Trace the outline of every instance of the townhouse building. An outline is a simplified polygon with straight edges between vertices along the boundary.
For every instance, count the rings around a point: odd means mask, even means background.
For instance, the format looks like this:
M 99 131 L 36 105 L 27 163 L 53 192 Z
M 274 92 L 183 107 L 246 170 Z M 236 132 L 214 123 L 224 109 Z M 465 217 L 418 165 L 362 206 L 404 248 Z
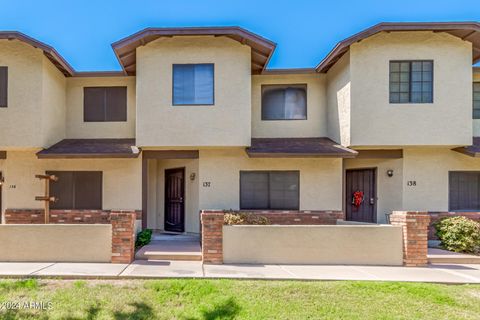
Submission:
M 480 58 L 480 24 L 475 22 L 446 23 L 381 23 L 339 42 L 315 68 L 293 69 L 268 69 L 268 62 L 275 50 L 275 43 L 239 27 L 187 28 L 149 28 L 111 44 L 123 71 L 76 72 L 54 48 L 18 32 L 0 32 L 0 135 L 1 209 L 4 222 L 9 210 L 29 212 L 42 209 L 44 204 L 34 198 L 44 193 L 45 185 L 34 175 L 51 174 L 59 178 L 49 183 L 50 195 L 56 197 L 50 209 L 89 215 L 96 211 L 134 210 L 142 213 L 142 227 L 175 232 L 199 233 L 199 210 L 206 209 L 275 210 L 286 211 L 344 211 L 347 220 L 384 223 L 393 210 L 416 210 L 436 212 L 480 212 L 480 82 L 480 69 L 473 66 Z

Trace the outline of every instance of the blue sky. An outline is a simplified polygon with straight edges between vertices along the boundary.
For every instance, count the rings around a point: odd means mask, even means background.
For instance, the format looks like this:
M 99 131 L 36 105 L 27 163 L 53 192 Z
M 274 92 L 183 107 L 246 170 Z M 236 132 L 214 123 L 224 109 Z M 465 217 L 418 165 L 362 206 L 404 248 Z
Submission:
M 365 28 L 382 21 L 480 21 L 480 0 L 473 1 L 451 0 L 416 0 L 385 1 L 373 0 L 349 1 L 277 0 L 273 1 L 251 0 L 232 1 L 228 0 L 156 0 L 88 0 L 78 1 L 66 0 L 60 1 L 0 0 L 0 29 L 21 31 L 56 48 L 77 71 L 121 70 L 109 44 L 146 27 L 193 26 L 219 26 L 238 25 L 267 38 L 277 43 L 277 48 L 268 68 L 313 67 L 333 48 L 337 42 Z

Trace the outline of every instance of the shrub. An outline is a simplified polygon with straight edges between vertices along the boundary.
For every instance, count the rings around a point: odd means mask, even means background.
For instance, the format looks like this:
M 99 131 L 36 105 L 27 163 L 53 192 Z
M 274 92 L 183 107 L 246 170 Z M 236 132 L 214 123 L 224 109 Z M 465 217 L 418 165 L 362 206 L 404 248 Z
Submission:
M 436 234 L 440 240 L 443 247 L 448 250 L 456 252 L 474 253 L 476 254 L 480 253 L 480 223 L 474 221 L 465 217 L 459 216 L 456 217 L 446 218 L 439 221 L 434 224 L 436 230 Z
M 224 216 L 224 224 L 229 225 L 266 225 L 271 224 L 267 217 L 251 213 L 242 212 L 238 212 L 228 211 Z
M 150 229 L 145 229 L 138 233 L 137 235 L 135 244 L 136 248 L 138 248 L 148 244 L 149 243 L 150 243 L 152 235 L 152 230 Z

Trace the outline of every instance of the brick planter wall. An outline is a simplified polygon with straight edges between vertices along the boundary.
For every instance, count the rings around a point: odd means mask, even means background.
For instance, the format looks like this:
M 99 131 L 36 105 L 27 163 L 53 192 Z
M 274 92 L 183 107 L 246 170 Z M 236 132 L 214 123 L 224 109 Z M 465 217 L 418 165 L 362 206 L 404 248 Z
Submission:
M 438 240 L 438 238 L 435 234 L 436 231 L 434 227 L 434 223 L 444 218 L 458 216 L 463 216 L 470 219 L 480 222 L 480 212 L 428 212 L 429 215 L 431 219 L 430 222 L 428 234 L 428 239 L 431 240 Z
M 215 212 L 201 212 L 201 220 L 202 230 L 201 234 L 202 246 L 202 251 L 203 263 L 219 264 L 223 264 L 223 236 L 224 212 Z
M 425 266 L 428 262 L 427 256 L 428 248 L 428 232 L 430 217 L 427 212 L 416 212 L 394 211 L 390 217 L 391 225 L 400 225 L 403 229 L 403 246 L 404 264 L 407 266 Z
M 224 215 L 224 211 L 207 210 L 201 211 L 201 226 L 202 254 L 204 263 L 219 264 L 223 264 L 223 235 Z M 345 217 L 343 211 L 305 211 L 248 211 L 248 213 L 261 215 L 268 218 L 271 224 L 278 225 L 335 225 L 337 220 Z
M 134 260 L 135 238 L 135 221 L 136 217 L 135 212 L 121 211 L 112 211 L 110 214 L 110 218 L 112 226 L 112 254 L 111 263 L 130 263 Z
M 50 223 L 55 224 L 106 224 L 110 223 L 110 217 L 111 211 L 107 210 L 50 210 Z M 5 209 L 5 224 L 44 224 L 44 209 Z M 142 214 L 141 211 L 131 211 L 136 214 L 136 219 L 141 219 Z

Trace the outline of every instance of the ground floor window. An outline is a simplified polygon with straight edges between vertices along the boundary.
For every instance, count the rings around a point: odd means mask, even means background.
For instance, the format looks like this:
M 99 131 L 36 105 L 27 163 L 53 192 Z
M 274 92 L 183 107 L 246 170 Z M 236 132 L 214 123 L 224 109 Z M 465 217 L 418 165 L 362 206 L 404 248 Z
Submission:
M 51 209 L 102 209 L 102 171 L 46 171 L 47 174 L 58 176 L 58 182 L 50 181 L 50 195 L 59 199 L 50 205 Z
M 449 211 L 480 211 L 480 171 L 451 171 L 449 174 Z
M 261 209 L 284 210 L 299 210 L 299 171 L 240 171 L 240 209 Z

